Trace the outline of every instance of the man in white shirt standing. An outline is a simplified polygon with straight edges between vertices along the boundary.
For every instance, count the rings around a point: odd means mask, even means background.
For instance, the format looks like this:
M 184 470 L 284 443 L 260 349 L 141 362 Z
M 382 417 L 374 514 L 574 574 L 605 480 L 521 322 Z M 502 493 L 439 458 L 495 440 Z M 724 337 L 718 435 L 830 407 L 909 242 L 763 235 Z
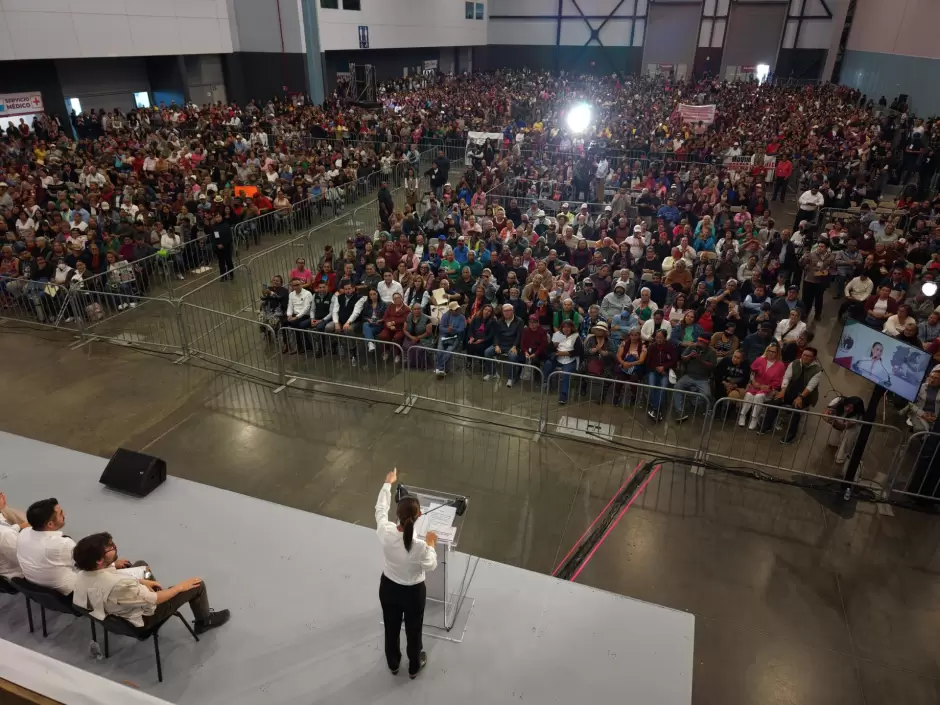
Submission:
M 17 540 L 21 529 L 28 527 L 28 523 L 24 521 L 20 523 L 15 522 L 11 512 L 7 510 L 5 495 L 0 491 L 0 577 L 6 578 L 23 577 L 16 555 Z
M 595 174 L 595 194 L 597 203 L 603 203 L 605 199 L 606 180 L 610 170 L 608 161 L 604 155 L 601 155 L 597 163 Z
M 284 340 L 282 344 L 282 352 L 288 352 L 289 337 L 295 340 L 291 354 L 302 353 L 306 351 L 307 335 L 288 334 L 288 329 L 299 330 L 308 330 L 311 325 L 310 313 L 313 302 L 313 296 L 310 291 L 304 288 L 302 279 L 296 278 L 291 280 L 291 285 L 283 331 L 284 335 Z
M 815 221 L 818 210 L 824 206 L 825 200 L 817 185 L 814 184 L 798 198 L 798 204 L 799 208 L 794 223 L 794 230 L 799 226 L 800 221 L 805 220 L 811 223 Z
M 74 588 L 76 575 L 73 565 L 72 553 L 75 543 L 70 537 L 64 536 L 61 530 L 65 522 L 65 515 L 56 498 L 49 498 L 34 503 L 28 508 L 26 517 L 29 527 L 21 530 L 17 541 L 16 556 L 24 577 L 31 582 L 41 586 L 50 587 L 66 595 L 71 594 Z

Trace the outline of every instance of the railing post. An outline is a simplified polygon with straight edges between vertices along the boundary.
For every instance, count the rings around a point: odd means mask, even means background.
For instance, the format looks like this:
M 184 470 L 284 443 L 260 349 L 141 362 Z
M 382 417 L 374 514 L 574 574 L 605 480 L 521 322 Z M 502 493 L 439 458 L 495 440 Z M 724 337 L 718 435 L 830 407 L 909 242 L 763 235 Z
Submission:
M 189 345 L 189 338 L 183 318 L 182 308 L 184 303 L 182 299 L 169 302 L 175 307 L 177 323 L 180 335 L 181 351 L 184 359 L 190 358 L 191 352 Z

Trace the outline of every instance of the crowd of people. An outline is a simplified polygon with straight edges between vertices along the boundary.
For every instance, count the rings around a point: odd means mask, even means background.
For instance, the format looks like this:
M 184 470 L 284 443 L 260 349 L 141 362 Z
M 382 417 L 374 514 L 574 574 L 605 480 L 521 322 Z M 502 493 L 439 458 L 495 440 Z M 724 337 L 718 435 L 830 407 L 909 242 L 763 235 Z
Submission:
M 839 314 L 860 316 L 918 344 L 937 346 L 932 300 L 921 288 L 937 271 L 936 200 L 923 200 L 932 174 L 937 127 L 905 114 L 882 114 L 856 91 L 831 85 L 790 87 L 710 80 L 553 76 L 544 72 L 499 72 L 395 81 L 381 87 L 381 107 L 350 104 L 336 94 L 319 106 L 300 103 L 188 106 L 74 116 L 68 127 L 45 118 L 0 140 L 0 195 L 6 244 L 0 256 L 0 304 L 9 305 L 24 296 L 55 297 L 43 284 L 71 285 L 95 276 L 114 291 L 140 293 L 140 262 L 161 250 L 178 277 L 216 254 L 222 276 L 231 270 L 232 227 L 259 214 L 328 200 L 336 189 L 378 188 L 379 224 L 310 264 L 299 260 L 290 275 L 267 283 L 261 316 L 274 327 L 285 352 L 322 354 L 322 344 L 301 331 L 361 334 L 365 344 L 348 346 L 355 364 L 368 364 L 361 354 L 394 354 L 384 343 L 398 343 L 413 363 L 431 360 L 439 377 L 451 371 L 450 353 L 459 350 L 483 358 L 485 375 L 515 383 L 520 362 L 550 372 L 580 370 L 591 376 L 741 400 L 741 421 L 759 428 L 763 401 L 808 408 L 817 401 L 818 369 L 811 328 L 821 319 L 829 290 L 846 299 Z M 590 125 L 581 135 L 566 128 L 567 110 L 581 101 L 594 107 Z M 869 206 L 890 183 L 908 184 L 894 213 Z M 714 123 L 683 121 L 681 103 L 716 105 Z M 465 164 L 453 156 L 473 130 L 499 133 L 501 138 L 472 146 Z M 849 222 L 828 222 L 825 208 L 861 207 Z M 661 419 L 665 395 L 652 393 L 646 401 L 651 418 Z M 405 206 L 396 205 L 387 188 L 390 181 L 405 188 Z M 782 211 L 793 188 L 797 213 L 791 225 Z M 612 402 L 631 402 L 622 385 L 613 385 Z M 686 416 L 682 393 L 672 398 L 677 418 Z M 563 376 L 558 400 L 567 401 L 568 380 Z M 436 153 L 429 164 L 419 158 L 428 147 Z

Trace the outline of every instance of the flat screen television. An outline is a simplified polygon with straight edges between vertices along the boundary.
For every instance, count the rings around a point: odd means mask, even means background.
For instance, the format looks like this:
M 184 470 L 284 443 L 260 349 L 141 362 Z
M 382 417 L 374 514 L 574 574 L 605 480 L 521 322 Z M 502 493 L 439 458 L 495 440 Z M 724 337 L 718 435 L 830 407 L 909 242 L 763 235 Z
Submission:
M 834 359 L 835 363 L 888 390 L 909 401 L 913 402 L 932 362 L 931 355 L 922 349 L 903 342 L 867 326 L 861 322 L 849 319 L 844 325 Z

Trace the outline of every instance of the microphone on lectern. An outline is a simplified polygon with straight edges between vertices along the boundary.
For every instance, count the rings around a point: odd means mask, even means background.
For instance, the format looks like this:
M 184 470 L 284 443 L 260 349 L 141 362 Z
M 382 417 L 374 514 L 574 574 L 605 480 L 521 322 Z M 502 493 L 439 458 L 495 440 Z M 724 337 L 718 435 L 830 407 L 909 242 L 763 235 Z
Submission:
M 462 496 L 447 501 L 440 505 L 424 513 L 426 515 L 443 507 L 455 507 L 457 516 L 463 516 L 467 508 L 469 502 L 469 498 Z M 405 486 L 398 482 L 395 492 L 396 504 L 406 497 L 412 496 Z

